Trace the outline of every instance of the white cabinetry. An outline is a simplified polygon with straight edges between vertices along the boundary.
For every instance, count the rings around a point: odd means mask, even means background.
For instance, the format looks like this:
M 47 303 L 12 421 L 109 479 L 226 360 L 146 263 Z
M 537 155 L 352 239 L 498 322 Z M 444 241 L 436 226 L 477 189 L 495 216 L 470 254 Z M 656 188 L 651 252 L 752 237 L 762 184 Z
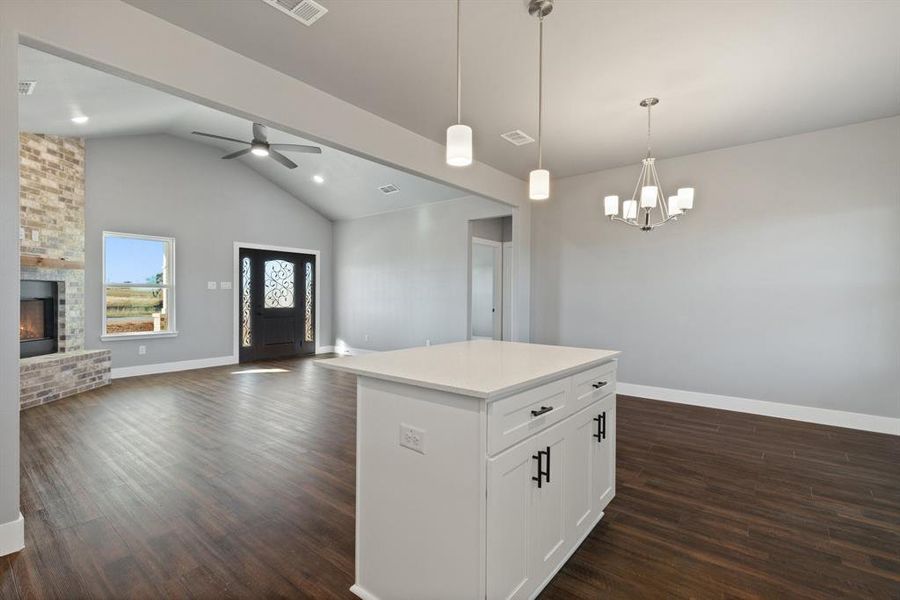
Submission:
M 387 356 L 393 353 L 333 361 L 329 366 L 358 374 L 357 449 L 356 581 L 351 590 L 365 600 L 483 600 L 530 599 L 536 597 L 595 526 L 615 492 L 615 352 L 495 342 L 477 342 L 443 351 L 403 350 L 404 368 L 394 368 Z M 402 447 L 401 432 L 411 427 L 421 433 L 421 452 Z

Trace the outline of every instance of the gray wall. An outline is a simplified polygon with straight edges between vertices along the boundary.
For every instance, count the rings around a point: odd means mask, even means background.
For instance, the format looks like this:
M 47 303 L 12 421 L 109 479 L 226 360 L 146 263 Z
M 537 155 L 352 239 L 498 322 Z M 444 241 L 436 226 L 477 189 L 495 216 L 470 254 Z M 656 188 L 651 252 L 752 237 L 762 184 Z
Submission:
M 510 216 L 472 220 L 471 227 L 472 236 L 494 241 L 501 242 L 512 241 L 512 217 Z
M 17 37 L 13 29 L 0 18 L 0 278 L 4 283 L 0 288 L 0 526 L 19 517 L 19 335 L 18 331 L 19 309 L 19 273 L 20 265 L 18 232 L 19 224 L 18 161 L 18 98 L 16 90 Z
M 386 350 L 424 345 L 427 338 L 434 344 L 464 340 L 468 337 L 468 296 L 469 220 L 509 214 L 512 208 L 482 198 L 468 197 L 424 206 L 353 220 L 335 222 L 335 343 L 359 349 Z
M 233 281 L 233 241 L 322 250 L 319 313 L 321 345 L 332 344 L 332 223 L 237 160 L 221 161 L 221 150 L 167 135 L 146 135 L 86 140 L 86 345 L 90 348 L 110 348 L 114 367 L 229 356 L 233 349 L 233 292 L 229 290 L 207 290 L 207 281 Z M 100 272 L 103 230 L 176 237 L 176 317 L 179 336 L 172 338 L 101 342 L 102 276 Z M 147 355 L 138 355 L 139 344 L 147 345 Z
M 637 165 L 556 181 L 553 199 L 533 206 L 532 332 L 534 341 L 623 350 L 620 378 L 625 382 L 895 417 L 900 417 L 900 116 L 807 134 L 660 161 L 657 168 L 667 192 L 692 183 L 696 188 L 695 209 L 686 217 L 648 234 L 605 220 L 601 201 L 605 194 L 630 195 L 639 169 Z

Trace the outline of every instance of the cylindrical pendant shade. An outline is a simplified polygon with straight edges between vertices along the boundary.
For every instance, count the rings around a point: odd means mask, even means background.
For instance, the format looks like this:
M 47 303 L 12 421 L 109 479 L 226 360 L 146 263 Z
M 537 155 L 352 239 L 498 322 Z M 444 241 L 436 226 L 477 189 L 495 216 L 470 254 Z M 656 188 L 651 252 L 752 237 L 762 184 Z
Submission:
M 448 127 L 446 139 L 446 161 L 449 166 L 470 166 L 473 160 L 472 137 L 472 129 L 468 126 L 461 124 L 458 124 Z
M 537 169 L 530 172 L 529 179 L 529 198 L 532 200 L 544 200 L 549 198 L 550 192 L 550 174 L 548 170 L 544 169 Z
M 643 186 L 641 190 L 640 203 L 641 207 L 646 208 L 652 208 L 656 207 L 657 203 L 658 190 L 657 186 Z
M 635 219 L 637 215 L 637 201 L 631 199 L 623 202 L 623 219 Z
M 670 196 L 668 199 L 668 207 L 667 205 L 669 215 L 675 215 L 682 214 L 683 210 L 680 208 L 678 196 Z
M 617 215 L 619 211 L 618 202 L 619 204 L 619 197 L 614 195 L 610 196 L 606 196 L 604 199 L 604 206 L 605 216 Z
M 677 190 L 679 201 L 679 207 L 684 210 L 688 210 L 693 208 L 694 192 L 694 188 L 690 187 L 680 188 Z

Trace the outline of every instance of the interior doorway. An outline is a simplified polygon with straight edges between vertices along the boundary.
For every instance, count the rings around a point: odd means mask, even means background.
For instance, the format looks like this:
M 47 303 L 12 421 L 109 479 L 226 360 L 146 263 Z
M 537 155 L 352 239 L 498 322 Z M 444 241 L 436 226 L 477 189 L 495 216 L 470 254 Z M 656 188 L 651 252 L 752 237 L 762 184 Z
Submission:
M 316 255 L 257 248 L 241 248 L 239 254 L 238 305 L 239 362 L 312 354 L 316 352 L 315 320 L 316 316 Z
M 512 340 L 513 243 L 512 238 L 512 216 L 483 219 L 470 221 L 470 279 L 469 283 L 470 339 Z

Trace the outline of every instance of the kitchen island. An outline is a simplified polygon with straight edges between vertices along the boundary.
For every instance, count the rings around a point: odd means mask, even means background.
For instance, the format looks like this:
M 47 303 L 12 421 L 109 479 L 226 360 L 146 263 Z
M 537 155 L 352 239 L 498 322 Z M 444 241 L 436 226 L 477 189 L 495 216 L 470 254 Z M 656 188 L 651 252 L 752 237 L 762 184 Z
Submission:
M 536 596 L 595 526 L 615 492 L 615 395 L 617 351 L 492 341 L 472 341 L 318 361 L 319 365 L 357 375 L 356 580 L 351 590 L 365 600 L 443 600 L 529 598 Z

